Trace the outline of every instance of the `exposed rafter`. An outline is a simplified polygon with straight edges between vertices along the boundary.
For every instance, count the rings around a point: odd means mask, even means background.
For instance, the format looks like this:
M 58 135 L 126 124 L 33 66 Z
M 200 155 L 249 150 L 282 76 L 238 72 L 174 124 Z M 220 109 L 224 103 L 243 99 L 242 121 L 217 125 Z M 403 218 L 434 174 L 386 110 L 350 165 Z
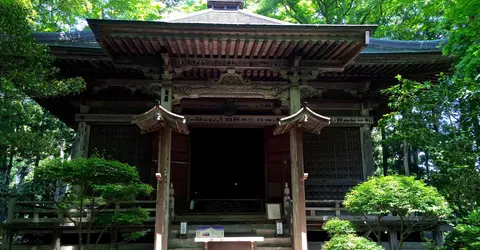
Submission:
M 306 103 L 299 111 L 294 114 L 287 117 L 282 118 L 274 130 L 274 134 L 277 135 L 285 133 L 296 126 L 303 129 L 305 131 L 316 134 L 320 134 L 321 129 L 330 123 L 330 118 L 320 115 L 310 109 Z
M 136 124 L 140 128 L 142 133 L 147 133 L 155 131 L 164 126 L 169 126 L 175 131 L 184 134 L 188 134 L 189 132 L 186 124 L 186 120 L 184 116 L 178 115 L 171 112 L 167 110 L 160 105 L 157 105 L 148 111 L 142 114 L 134 116 L 132 122 Z

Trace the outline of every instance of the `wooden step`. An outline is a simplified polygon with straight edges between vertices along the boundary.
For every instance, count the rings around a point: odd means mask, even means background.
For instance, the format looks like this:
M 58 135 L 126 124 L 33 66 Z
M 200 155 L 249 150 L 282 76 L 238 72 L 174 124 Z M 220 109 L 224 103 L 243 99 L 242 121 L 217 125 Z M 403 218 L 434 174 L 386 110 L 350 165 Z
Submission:
M 257 247 L 257 250 L 292 250 L 292 247 Z M 170 247 L 167 249 L 172 250 L 203 250 L 203 248 L 174 248 Z
M 170 238 L 169 241 L 169 248 L 201 248 L 203 243 L 195 242 L 194 237 L 191 237 L 187 238 Z M 258 241 L 257 246 L 262 247 L 290 247 L 292 246 L 292 242 L 290 238 L 288 237 L 274 237 L 276 238 L 271 237 L 273 238 L 264 238 L 264 242 L 259 242 Z
M 239 223 L 262 222 L 266 222 L 266 215 L 264 214 L 206 214 L 182 214 L 180 215 L 175 215 L 174 222 L 186 221 L 190 223 L 195 222 L 231 222 Z

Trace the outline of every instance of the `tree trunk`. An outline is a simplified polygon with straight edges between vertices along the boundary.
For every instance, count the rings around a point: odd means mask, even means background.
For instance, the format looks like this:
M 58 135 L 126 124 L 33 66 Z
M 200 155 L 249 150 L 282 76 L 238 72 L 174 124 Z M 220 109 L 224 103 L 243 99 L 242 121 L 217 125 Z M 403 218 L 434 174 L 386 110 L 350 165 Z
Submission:
M 431 182 L 430 181 L 430 175 L 429 162 L 430 158 L 429 156 L 429 152 L 425 152 L 425 167 L 427 183 Z
M 388 174 L 388 148 L 385 141 L 386 139 L 385 130 L 382 126 L 381 130 L 381 134 L 382 144 L 381 142 L 382 150 L 382 160 L 384 176 L 387 176 Z
M 420 172 L 418 157 L 418 148 L 413 148 L 412 146 L 411 150 L 412 149 L 411 153 L 412 159 L 412 172 L 415 172 L 417 174 L 421 173 Z
M 8 157 L 5 149 L 5 154 L 1 153 L 0 154 L 1 159 L 0 160 L 3 161 L 2 166 L 1 165 L 2 169 L 4 175 L 2 181 L 1 179 L 3 185 L 2 188 L 2 196 L 1 198 L 2 202 L 0 205 L 0 221 L 4 221 L 7 215 L 8 207 L 7 203 L 9 191 L 10 177 L 11 170 L 13 166 L 13 154 L 11 154 Z M 7 161 L 7 157 L 9 158 Z
M 409 176 L 410 175 L 409 162 L 409 148 L 406 140 L 404 140 L 403 145 L 403 151 L 404 155 L 403 159 L 404 171 L 405 175 Z

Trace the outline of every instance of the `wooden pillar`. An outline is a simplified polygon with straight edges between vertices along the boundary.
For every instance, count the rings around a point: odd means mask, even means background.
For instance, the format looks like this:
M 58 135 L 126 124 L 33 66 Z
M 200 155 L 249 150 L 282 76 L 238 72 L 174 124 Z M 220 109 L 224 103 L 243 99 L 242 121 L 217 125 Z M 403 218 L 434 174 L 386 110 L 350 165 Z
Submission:
M 305 199 L 305 191 L 304 182 L 299 180 L 304 176 L 303 155 L 303 144 L 302 133 L 297 127 L 290 129 L 290 146 L 291 168 L 291 181 L 292 205 L 293 227 L 293 238 L 294 250 L 308 250 L 307 241 Z M 300 96 L 300 90 L 298 86 L 292 86 L 290 89 L 290 115 L 301 109 Z
M 61 229 L 59 228 L 55 228 L 53 232 L 53 237 L 52 248 L 55 250 L 60 250 L 61 248 Z
M 90 125 L 85 122 L 79 122 L 78 125 L 77 135 L 78 139 L 77 143 L 76 157 L 88 157 L 89 140 L 90 130 Z
M 390 250 L 398 250 L 399 246 L 398 235 L 397 229 L 395 228 L 390 228 L 389 231 L 389 238 Z
M 165 127 L 160 129 L 159 136 L 158 166 L 157 173 L 161 174 L 161 180 L 157 180 L 156 209 L 155 229 L 154 246 L 155 250 L 168 250 L 169 217 L 170 219 L 169 210 L 170 186 L 170 168 L 171 140 L 172 132 L 170 127 Z M 169 86 L 162 88 L 160 100 L 160 104 L 167 110 L 171 110 L 172 106 L 171 104 L 172 88 Z
M 372 141 L 371 130 L 370 126 L 366 125 L 361 127 L 360 128 L 361 149 L 362 155 L 363 172 L 364 180 L 367 180 L 368 176 L 370 176 L 374 174 L 373 153 L 373 148 Z
M 440 227 L 441 226 L 436 226 L 433 232 L 433 236 L 436 246 L 443 246 L 444 241 L 444 237 L 443 232 Z
M 3 246 L 1 246 L 1 249 L 7 250 L 11 250 L 12 248 L 13 234 L 11 229 L 6 229 L 6 231 L 4 237 L 5 237 L 3 241 Z

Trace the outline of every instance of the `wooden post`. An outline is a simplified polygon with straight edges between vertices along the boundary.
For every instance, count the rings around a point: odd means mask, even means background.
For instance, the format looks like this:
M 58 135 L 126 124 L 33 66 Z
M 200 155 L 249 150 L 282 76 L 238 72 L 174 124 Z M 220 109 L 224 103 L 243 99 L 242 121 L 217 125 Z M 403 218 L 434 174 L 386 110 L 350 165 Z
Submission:
M 112 250 L 116 250 L 118 246 L 118 228 L 119 227 L 115 226 L 110 229 L 110 244 L 109 249 Z M 115 205 L 115 209 L 114 213 L 116 214 L 119 209 L 121 208 L 119 203 L 116 203 Z
M 15 210 L 17 197 L 17 191 L 16 186 L 14 186 L 12 191 L 9 196 L 7 207 L 8 211 L 7 212 L 7 223 L 11 223 L 14 218 L 15 214 Z M 5 239 L 3 241 L 4 246 L 1 248 L 9 250 L 12 249 L 12 238 L 13 234 L 11 229 L 7 229 L 5 235 L 4 234 Z
M 398 238 L 398 234 L 396 228 L 390 228 L 389 232 L 389 236 L 390 250 L 398 250 L 399 244 Z
M 7 206 L 8 210 L 7 215 L 7 222 L 10 223 L 14 218 L 14 212 L 16 205 L 17 195 L 17 191 L 16 186 L 13 186 L 12 192 L 10 193 L 8 202 Z
M 294 250 L 308 250 L 306 232 L 305 193 L 304 186 L 304 182 L 299 179 L 304 176 L 303 157 L 303 143 L 301 131 L 297 127 L 290 129 L 290 146 L 291 168 L 292 213 L 293 219 L 293 238 Z M 301 106 L 300 99 L 300 90 L 298 86 L 292 86 L 290 89 L 290 114 L 293 114 L 299 110 Z
M 369 176 L 373 175 L 374 173 L 373 158 L 373 150 L 371 132 L 370 126 L 366 125 L 361 127 L 360 128 L 361 152 L 362 154 L 363 174 L 364 180 L 367 180 Z
M 433 233 L 433 237 L 436 244 L 436 246 L 443 246 L 444 241 L 444 237 L 443 232 L 440 227 L 441 226 L 436 226 Z
M 170 127 L 165 127 L 160 129 L 159 136 L 158 168 L 157 173 L 161 173 L 161 179 L 157 180 L 156 209 L 155 229 L 154 246 L 154 250 L 168 250 L 168 244 L 169 223 L 170 215 L 169 211 L 170 191 L 170 168 L 171 140 L 172 132 Z M 160 102 L 163 107 L 169 111 L 172 107 L 171 102 L 172 94 L 172 90 L 171 86 L 162 87 Z
M 4 246 L 2 246 L 2 249 L 9 250 L 13 249 L 12 248 L 13 238 L 12 240 L 13 234 L 11 229 L 7 229 L 4 237 L 6 238 L 3 241 Z
M 53 232 L 53 242 L 52 246 L 54 250 L 60 250 L 61 248 L 61 229 L 59 228 L 55 228 Z
M 89 138 L 90 130 L 90 125 L 89 125 L 85 122 L 79 122 L 78 125 L 77 135 L 78 137 L 77 151 L 75 156 L 78 157 L 88 157 Z

